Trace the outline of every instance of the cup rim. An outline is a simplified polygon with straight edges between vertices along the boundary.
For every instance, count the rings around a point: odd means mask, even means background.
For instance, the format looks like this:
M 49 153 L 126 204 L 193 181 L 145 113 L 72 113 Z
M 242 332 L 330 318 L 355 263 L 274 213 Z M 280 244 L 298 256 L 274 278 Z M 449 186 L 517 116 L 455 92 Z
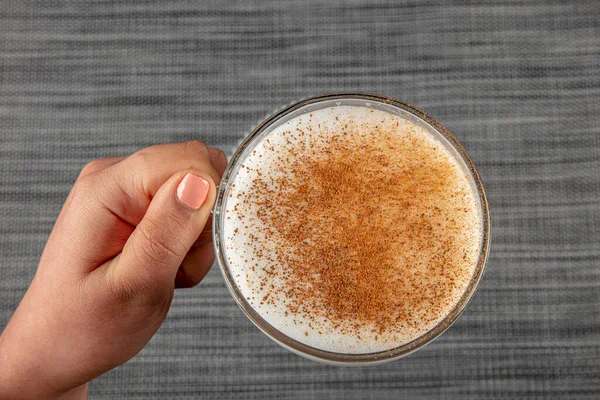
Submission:
M 238 146 L 228 164 L 220 183 L 213 211 L 213 242 L 215 255 L 229 291 L 242 311 L 263 333 L 283 347 L 309 359 L 337 365 L 359 365 L 379 363 L 403 357 L 430 343 L 448 329 L 460 316 L 472 299 L 478 287 L 484 272 L 489 253 L 491 237 L 491 223 L 488 203 L 480 176 L 472 160 L 455 136 L 432 117 L 411 105 L 389 97 L 359 92 L 337 92 L 302 99 L 284 108 L 262 121 Z M 414 340 L 394 348 L 377 352 L 358 354 L 338 353 L 319 349 L 300 342 L 284 334 L 270 324 L 256 312 L 239 290 L 225 259 L 225 249 L 221 238 L 222 230 L 221 210 L 225 203 L 225 192 L 232 173 L 244 150 L 266 129 L 289 114 L 308 105 L 331 100 L 348 100 L 351 99 L 381 103 L 396 107 L 415 116 L 428 124 L 447 140 L 463 161 L 472 176 L 481 206 L 482 226 L 482 243 L 476 266 L 469 284 L 458 301 L 449 313 L 431 329 Z

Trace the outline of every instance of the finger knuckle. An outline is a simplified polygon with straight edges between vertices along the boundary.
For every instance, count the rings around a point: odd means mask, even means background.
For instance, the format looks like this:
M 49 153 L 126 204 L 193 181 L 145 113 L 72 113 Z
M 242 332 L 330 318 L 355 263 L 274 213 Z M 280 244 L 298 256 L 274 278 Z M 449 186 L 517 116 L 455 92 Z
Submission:
M 139 279 L 124 279 L 116 274 L 116 270 L 112 269 L 110 274 L 108 274 L 108 286 L 114 298 L 119 302 L 128 303 L 136 299 L 140 292 L 140 288 L 146 285 Z
M 133 304 L 149 305 L 153 306 L 162 304 L 164 302 L 169 300 L 169 293 L 171 289 L 169 282 L 165 282 L 149 273 L 136 275 L 135 279 L 127 279 L 124 277 L 119 277 L 113 273 L 110 278 L 109 286 L 113 297 L 118 304 L 130 305 Z
M 208 147 L 204 142 L 197 140 L 193 140 L 184 143 L 184 151 L 187 152 L 194 154 L 199 154 L 204 153 L 208 154 Z
M 175 260 L 181 258 L 184 254 L 182 247 L 176 240 L 176 233 L 166 227 L 167 225 L 147 215 L 144 222 L 138 225 L 140 233 L 144 240 L 139 247 L 143 257 L 149 262 L 164 264 L 170 264 Z
M 95 180 L 91 175 L 86 175 L 77 179 L 71 191 L 73 197 L 80 200 L 85 200 L 85 201 L 89 200 L 90 195 L 94 190 L 95 184 Z
M 89 175 L 100 170 L 101 169 L 102 161 L 100 160 L 94 160 L 89 162 L 84 166 L 80 172 L 79 177 L 84 177 Z
M 222 159 L 226 161 L 226 156 L 224 152 L 221 149 L 214 147 L 210 148 L 209 147 L 209 151 L 214 157 Z
M 150 159 L 151 158 L 154 146 L 150 147 L 148 147 L 137 151 L 130 156 L 130 159 L 133 164 L 143 164 L 147 163 Z

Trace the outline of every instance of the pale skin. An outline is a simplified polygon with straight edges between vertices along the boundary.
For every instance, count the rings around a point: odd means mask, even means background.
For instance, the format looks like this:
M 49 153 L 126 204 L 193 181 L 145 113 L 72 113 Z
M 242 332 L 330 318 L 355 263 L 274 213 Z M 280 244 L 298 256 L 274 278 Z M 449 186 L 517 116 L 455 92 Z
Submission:
M 197 285 L 210 269 L 214 259 L 210 221 L 210 213 L 216 197 L 216 189 L 226 165 L 225 155 L 218 149 L 208 147 L 203 143 L 195 141 L 149 147 L 130 156 L 92 161 L 82 170 L 60 213 L 43 253 L 35 276 L 23 299 L 0 337 L 0 399 L 87 399 L 88 382 L 105 372 L 122 364 L 138 353 L 152 337 L 166 317 L 176 288 L 188 288 Z

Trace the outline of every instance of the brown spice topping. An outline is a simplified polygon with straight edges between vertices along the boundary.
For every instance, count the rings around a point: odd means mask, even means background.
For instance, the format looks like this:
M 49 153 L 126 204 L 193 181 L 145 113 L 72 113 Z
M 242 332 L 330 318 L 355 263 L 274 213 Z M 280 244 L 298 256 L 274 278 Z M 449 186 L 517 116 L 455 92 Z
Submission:
M 254 172 L 253 186 L 241 193 L 241 203 L 256 221 L 246 227 L 255 231 L 249 243 L 268 276 L 259 285 L 269 293 L 260 302 L 275 302 L 270 292 L 285 294 L 287 310 L 294 315 L 307 319 L 314 325 L 325 319 L 344 332 L 358 334 L 367 327 L 375 335 L 385 333 L 398 334 L 428 326 L 449 310 L 457 292 L 463 290 L 472 270 L 475 252 L 471 250 L 474 216 L 471 193 L 460 171 L 440 148 L 424 139 L 414 126 L 383 121 L 373 124 L 357 123 L 351 120 L 336 121 L 334 126 L 309 132 L 297 130 L 285 132 L 285 145 L 266 144 L 277 155 L 269 173 Z M 252 268 L 260 266 L 253 258 Z

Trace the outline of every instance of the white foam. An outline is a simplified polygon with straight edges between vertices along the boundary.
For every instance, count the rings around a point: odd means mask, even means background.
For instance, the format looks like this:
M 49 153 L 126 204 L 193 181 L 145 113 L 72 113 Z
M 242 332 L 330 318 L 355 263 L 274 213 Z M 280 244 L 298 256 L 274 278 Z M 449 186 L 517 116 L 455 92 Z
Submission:
M 414 339 L 431 328 L 448 313 L 441 314 L 439 319 L 426 326 L 403 337 L 383 337 L 375 338 L 375 334 L 366 329 L 359 337 L 336 330 L 331 322 L 324 319 L 319 320 L 319 327 L 310 326 L 308 321 L 293 315 L 283 306 L 285 299 L 281 293 L 269 293 L 275 304 L 261 303 L 262 298 L 266 293 L 259 283 L 266 277 L 260 266 L 264 265 L 248 243 L 254 241 L 264 241 L 264 256 L 273 256 L 265 237 L 252 237 L 258 234 L 258 229 L 248 230 L 246 226 L 257 226 L 261 223 L 256 218 L 256 208 L 244 204 L 242 196 L 249 188 L 258 171 L 264 174 L 272 174 L 277 173 L 273 167 L 276 155 L 270 148 L 286 145 L 286 137 L 282 134 L 287 131 L 308 133 L 307 140 L 315 140 L 309 132 L 322 131 L 332 127 L 350 116 L 355 120 L 376 123 L 383 121 L 392 124 L 400 123 L 398 130 L 408 127 L 419 134 L 423 139 L 439 148 L 442 154 L 452 162 L 457 170 L 463 171 L 451 154 L 440 142 L 424 129 L 400 117 L 382 111 L 356 106 L 339 106 L 311 112 L 311 117 L 307 115 L 299 116 L 278 127 L 259 143 L 243 162 L 246 168 L 241 168 L 232 176 L 233 184 L 226 199 L 224 233 L 225 258 L 241 293 L 251 303 L 258 314 L 274 327 L 289 337 L 312 347 L 334 352 L 360 354 L 386 350 L 400 345 Z M 477 254 L 480 241 L 481 231 L 475 228 L 472 233 L 473 252 Z M 477 213 L 478 205 L 476 197 L 473 192 L 470 207 Z M 463 291 L 456 293 L 452 303 L 456 303 Z M 467 177 L 462 172 L 462 184 L 468 185 Z M 258 267 L 250 268 L 252 258 L 258 263 Z M 254 222 L 247 223 L 252 217 Z

